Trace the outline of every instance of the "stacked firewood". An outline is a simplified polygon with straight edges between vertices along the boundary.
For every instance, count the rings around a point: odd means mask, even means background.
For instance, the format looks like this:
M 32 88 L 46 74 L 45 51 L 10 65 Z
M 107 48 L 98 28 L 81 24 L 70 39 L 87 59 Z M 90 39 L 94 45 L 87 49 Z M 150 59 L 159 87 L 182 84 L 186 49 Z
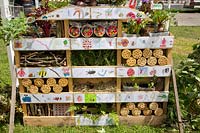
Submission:
M 137 104 L 135 103 L 128 103 L 124 106 L 121 108 L 120 112 L 121 116 L 128 116 L 130 114 L 134 116 L 139 116 L 141 115 L 148 116 L 152 115 L 159 116 L 163 115 L 163 109 L 159 107 L 159 104 L 155 102 L 153 102 L 149 104 L 142 102 L 141 102 Z
M 46 94 L 51 92 L 52 88 L 53 90 L 53 92 L 57 93 L 61 93 L 63 91 L 63 87 L 66 87 L 68 84 L 68 79 L 62 78 L 61 78 L 57 80 L 53 78 L 50 78 L 46 79 L 46 85 L 45 83 L 45 79 L 38 78 L 33 80 L 29 79 L 22 79 L 22 83 L 23 87 L 25 87 L 28 91 L 29 92 L 33 94 L 39 93 L 40 90 L 41 92 Z
M 124 49 L 122 52 L 122 58 L 126 60 L 126 64 L 129 66 L 143 66 L 147 65 L 151 66 L 158 65 L 167 65 L 168 63 L 168 58 L 162 53 L 164 53 L 162 49 L 157 49 L 153 50 L 146 48 L 148 49 L 140 50 L 142 49 L 138 49 L 132 50 L 132 51 L 128 49 Z

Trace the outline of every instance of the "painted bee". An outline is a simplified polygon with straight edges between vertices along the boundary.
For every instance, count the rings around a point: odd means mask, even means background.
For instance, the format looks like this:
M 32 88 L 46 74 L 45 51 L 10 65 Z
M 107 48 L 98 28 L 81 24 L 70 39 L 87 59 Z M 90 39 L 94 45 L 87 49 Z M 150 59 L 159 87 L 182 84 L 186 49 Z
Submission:
M 41 77 L 45 77 L 47 74 L 47 73 L 43 67 L 39 72 L 39 76 Z

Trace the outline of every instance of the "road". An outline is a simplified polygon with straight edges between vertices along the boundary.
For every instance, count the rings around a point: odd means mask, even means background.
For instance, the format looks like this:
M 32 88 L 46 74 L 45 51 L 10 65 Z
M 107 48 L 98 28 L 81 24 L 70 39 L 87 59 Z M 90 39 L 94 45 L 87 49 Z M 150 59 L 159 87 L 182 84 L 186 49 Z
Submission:
M 200 26 L 200 13 L 177 13 L 175 16 L 177 24 L 179 25 L 177 26 Z

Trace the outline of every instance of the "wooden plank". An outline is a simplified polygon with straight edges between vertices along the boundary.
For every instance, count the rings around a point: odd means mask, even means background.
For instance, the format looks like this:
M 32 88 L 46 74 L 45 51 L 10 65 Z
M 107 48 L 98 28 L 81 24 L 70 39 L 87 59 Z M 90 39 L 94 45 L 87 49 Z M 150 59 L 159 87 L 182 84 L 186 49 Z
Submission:
M 135 67 L 127 67 L 121 66 L 117 67 L 117 77 L 126 78 L 134 76 L 135 77 L 153 77 L 155 75 L 158 77 L 169 77 L 171 74 L 171 65 L 167 65 L 163 66 L 151 66 Z
M 115 93 L 105 93 L 107 92 L 103 93 L 99 93 L 101 92 L 97 93 L 95 92 L 91 93 L 93 92 L 89 93 L 84 93 L 80 92 L 82 93 L 74 93 L 74 103 L 115 103 Z
M 11 52 L 11 43 L 10 46 L 7 46 L 7 54 L 9 62 L 10 69 L 11 75 L 12 84 L 11 99 L 10 108 L 10 112 L 9 127 L 9 133 L 13 133 L 14 129 L 15 112 L 16 96 L 16 86 L 17 82 L 14 63 L 13 57 L 14 57 Z
M 68 67 L 64 66 L 62 67 L 23 67 L 17 68 L 16 73 L 17 71 L 17 77 L 20 78 L 66 78 L 71 77 L 71 69 Z
M 65 126 L 67 125 L 71 126 L 75 126 L 75 118 L 70 116 L 38 116 L 40 117 L 36 116 L 26 116 L 24 117 L 23 118 L 24 124 L 28 126 Z
M 34 38 L 30 39 L 27 39 L 15 40 L 14 45 L 13 47 L 15 51 L 31 51 L 35 50 L 39 51 L 58 50 L 63 50 L 70 49 L 70 39 L 68 38 Z
M 88 67 L 82 66 L 80 67 L 72 67 L 72 77 L 75 78 L 109 78 L 116 77 L 115 72 L 115 67 L 113 66 L 90 66 Z
M 143 37 L 118 37 L 117 40 L 117 49 L 138 49 L 136 48 L 143 49 L 148 48 L 152 49 L 156 49 L 158 48 L 162 49 L 171 48 L 173 47 L 174 37 L 175 36 L 166 36 L 150 37 L 147 36 Z
M 64 92 L 59 94 L 55 93 L 44 94 L 40 93 L 36 94 L 24 93 L 20 93 L 21 104 L 22 103 L 28 104 L 33 103 L 72 103 L 73 101 L 73 95 L 72 93 Z
M 136 92 L 132 91 L 134 92 L 125 92 L 117 93 L 116 96 L 116 102 L 120 103 L 133 102 L 166 102 L 168 101 L 168 97 L 169 93 L 167 90 L 166 92 L 164 91 L 158 92 L 160 91 L 134 91 Z
M 175 100 L 177 115 L 178 117 L 179 131 L 180 133 L 184 133 L 184 129 L 182 120 L 181 116 L 181 112 L 179 102 L 178 92 L 177 88 L 176 77 L 174 69 L 172 69 L 172 74 L 173 84 L 174 88 L 173 86 L 174 90 Z
M 15 57 L 15 64 L 17 68 L 20 67 L 20 52 L 18 51 L 14 51 Z
M 121 66 L 122 63 L 121 60 L 122 62 L 121 57 L 122 59 L 121 54 L 121 50 L 117 50 L 117 66 Z M 118 20 L 118 37 L 122 37 L 122 20 Z M 117 87 L 116 92 L 121 92 L 121 80 L 122 82 L 121 78 L 118 77 L 117 80 Z M 116 110 L 118 115 L 120 115 L 121 105 L 122 104 L 118 103 L 116 105 Z M 117 100 L 117 96 L 115 100 L 116 102 Z M 116 74 L 117 76 L 117 72 L 116 70 Z
M 148 125 L 157 126 L 163 124 L 166 119 L 166 115 L 159 116 L 155 116 L 151 115 L 153 116 L 119 116 L 120 122 L 120 124 L 131 125 Z
M 69 20 L 64 20 L 64 25 L 65 37 L 68 38 L 69 38 L 69 33 L 68 35 L 69 27 Z
M 104 50 L 112 49 L 116 49 L 116 38 L 110 38 L 106 37 L 98 38 L 91 37 L 93 38 L 72 38 L 70 39 L 71 43 L 71 49 L 74 50 L 98 50 L 103 49 L 101 50 L 106 49 Z
M 25 89 L 23 85 L 22 84 L 22 79 L 18 79 L 19 83 L 19 89 L 20 93 L 24 93 L 25 91 Z M 26 116 L 27 116 L 27 108 L 26 104 L 22 104 L 23 115 Z

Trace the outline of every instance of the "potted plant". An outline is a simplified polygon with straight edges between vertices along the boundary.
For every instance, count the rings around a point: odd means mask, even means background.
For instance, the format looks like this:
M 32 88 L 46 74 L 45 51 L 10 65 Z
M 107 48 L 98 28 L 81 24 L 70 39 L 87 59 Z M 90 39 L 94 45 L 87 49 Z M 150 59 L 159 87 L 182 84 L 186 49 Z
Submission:
M 165 10 L 156 10 L 152 12 L 151 11 L 150 18 L 151 18 L 154 25 L 154 32 L 164 32 L 166 31 L 165 26 L 166 26 L 166 22 L 170 20 L 171 17 L 169 12 Z
M 148 22 L 148 19 L 147 19 L 135 18 L 137 19 L 133 19 L 129 20 L 126 24 L 124 24 L 125 33 L 124 31 L 123 36 L 129 37 L 138 36 L 140 35 L 141 30 L 145 28 Z

